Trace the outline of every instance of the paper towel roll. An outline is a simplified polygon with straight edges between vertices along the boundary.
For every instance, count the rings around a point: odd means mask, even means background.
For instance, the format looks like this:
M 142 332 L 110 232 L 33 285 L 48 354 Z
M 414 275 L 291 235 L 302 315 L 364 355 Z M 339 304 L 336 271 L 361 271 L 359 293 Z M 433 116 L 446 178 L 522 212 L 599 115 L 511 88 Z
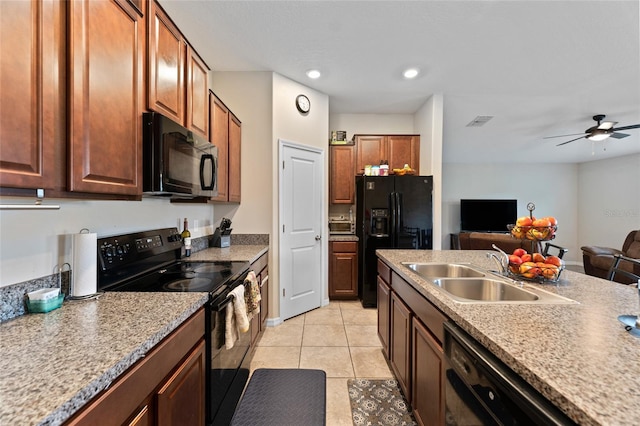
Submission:
M 97 233 L 79 233 L 72 235 L 72 265 L 71 272 L 72 280 L 70 292 L 70 297 L 81 297 L 91 295 L 97 292 Z

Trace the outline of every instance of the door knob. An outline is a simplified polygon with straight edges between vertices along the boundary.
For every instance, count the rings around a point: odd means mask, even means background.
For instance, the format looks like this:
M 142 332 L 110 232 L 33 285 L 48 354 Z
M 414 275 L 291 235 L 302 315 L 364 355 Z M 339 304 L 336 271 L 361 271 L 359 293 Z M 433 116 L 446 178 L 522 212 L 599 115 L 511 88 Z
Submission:
M 315 240 L 317 241 L 321 240 L 321 236 L 320 235 L 316 235 Z

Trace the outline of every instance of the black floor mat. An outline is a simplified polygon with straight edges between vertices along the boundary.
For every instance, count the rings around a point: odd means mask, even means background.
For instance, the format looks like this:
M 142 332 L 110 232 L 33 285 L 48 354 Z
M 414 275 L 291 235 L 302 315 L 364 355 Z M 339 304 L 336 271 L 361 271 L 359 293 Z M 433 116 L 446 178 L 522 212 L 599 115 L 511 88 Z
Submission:
M 257 369 L 253 374 L 235 413 L 231 425 L 236 426 L 258 425 L 263 426 L 297 426 L 301 425 L 310 426 L 324 426 L 326 417 L 326 374 L 323 370 L 300 369 Z

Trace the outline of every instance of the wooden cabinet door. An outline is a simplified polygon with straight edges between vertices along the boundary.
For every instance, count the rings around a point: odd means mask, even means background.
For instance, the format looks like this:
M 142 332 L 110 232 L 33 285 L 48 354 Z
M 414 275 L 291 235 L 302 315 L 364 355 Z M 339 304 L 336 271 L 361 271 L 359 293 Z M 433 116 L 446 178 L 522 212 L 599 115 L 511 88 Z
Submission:
M 168 16 L 156 1 L 149 1 L 149 37 L 148 48 L 149 70 L 148 99 L 148 108 L 164 115 L 181 124 L 185 125 L 185 84 L 186 44 L 181 33 Z
M 229 122 L 229 137 L 228 184 L 228 202 L 241 203 L 241 121 L 232 113 L 230 113 Z
M 142 110 L 145 33 L 144 21 L 138 10 L 125 0 L 85 0 L 65 3 L 69 9 L 70 99 L 69 190 L 82 192 L 133 195 L 141 195 L 142 131 Z
M 154 407 L 152 404 L 154 399 L 150 397 L 146 404 L 145 403 L 133 417 L 123 424 L 130 426 L 150 426 L 154 425 L 154 419 L 153 415 Z
M 406 163 L 412 168 L 419 172 L 419 150 L 420 140 L 419 136 L 403 135 L 393 135 L 391 136 L 387 136 L 388 150 L 388 158 L 390 171 L 396 168 L 403 168 Z
M 411 403 L 416 420 L 421 425 L 439 425 L 444 424 L 444 408 L 443 387 L 444 379 L 443 375 L 444 369 L 443 364 L 444 354 L 442 348 L 423 324 L 417 318 L 413 318 L 412 333 L 412 394 Z
M 62 2 L 51 0 L 29 1 L 0 1 L 0 44 L 2 48 L 2 59 L 0 69 L 0 186 L 22 188 L 55 188 L 64 184 L 64 175 L 54 177 L 57 171 L 64 171 L 65 141 L 64 137 L 65 111 L 64 58 L 61 47 L 65 36 L 62 18 Z
M 198 55 L 194 49 L 187 45 L 187 60 L 186 97 L 187 101 L 186 124 L 187 128 L 207 139 L 209 138 L 209 90 L 208 75 L 209 69 L 202 59 Z
M 330 146 L 330 202 L 333 204 L 355 204 L 355 184 L 354 161 L 354 145 L 349 146 Z
M 211 200 L 224 202 L 228 201 L 228 182 L 229 140 L 229 110 L 216 95 L 210 92 L 210 142 L 218 148 L 217 184 L 218 195 Z
M 393 292 L 391 292 L 391 309 L 390 316 L 391 320 L 390 345 L 390 360 L 392 368 L 405 396 L 407 401 L 411 401 L 411 378 L 410 373 L 411 363 L 411 355 L 410 346 L 412 313 L 406 304 Z
M 362 175 L 364 172 L 364 165 L 379 165 L 383 160 L 387 160 L 387 140 L 385 136 L 365 135 L 356 136 L 356 158 L 355 175 Z
M 358 266 L 357 249 L 357 242 L 343 242 L 335 241 L 330 243 L 329 284 L 329 297 L 337 299 L 353 298 L 357 297 L 357 270 Z
M 377 323 L 378 327 L 378 335 L 382 345 L 382 349 L 385 356 L 388 360 L 390 353 L 389 349 L 390 326 L 390 287 L 379 275 L 377 278 L 377 301 L 378 319 Z
M 161 426 L 192 425 L 203 425 L 205 421 L 205 342 L 201 341 L 163 386 L 157 394 L 157 410 L 158 414 L 157 425 Z

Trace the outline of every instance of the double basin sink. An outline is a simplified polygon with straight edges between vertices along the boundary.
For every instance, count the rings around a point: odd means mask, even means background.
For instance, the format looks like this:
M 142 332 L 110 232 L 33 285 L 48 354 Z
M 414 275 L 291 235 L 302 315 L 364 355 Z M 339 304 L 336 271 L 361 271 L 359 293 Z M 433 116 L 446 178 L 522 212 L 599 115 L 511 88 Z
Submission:
M 509 303 L 532 304 L 575 304 L 575 301 L 524 283 L 516 282 L 506 277 L 470 265 L 457 263 L 416 263 L 404 262 L 403 265 L 410 269 L 433 285 L 455 301 L 463 303 Z

